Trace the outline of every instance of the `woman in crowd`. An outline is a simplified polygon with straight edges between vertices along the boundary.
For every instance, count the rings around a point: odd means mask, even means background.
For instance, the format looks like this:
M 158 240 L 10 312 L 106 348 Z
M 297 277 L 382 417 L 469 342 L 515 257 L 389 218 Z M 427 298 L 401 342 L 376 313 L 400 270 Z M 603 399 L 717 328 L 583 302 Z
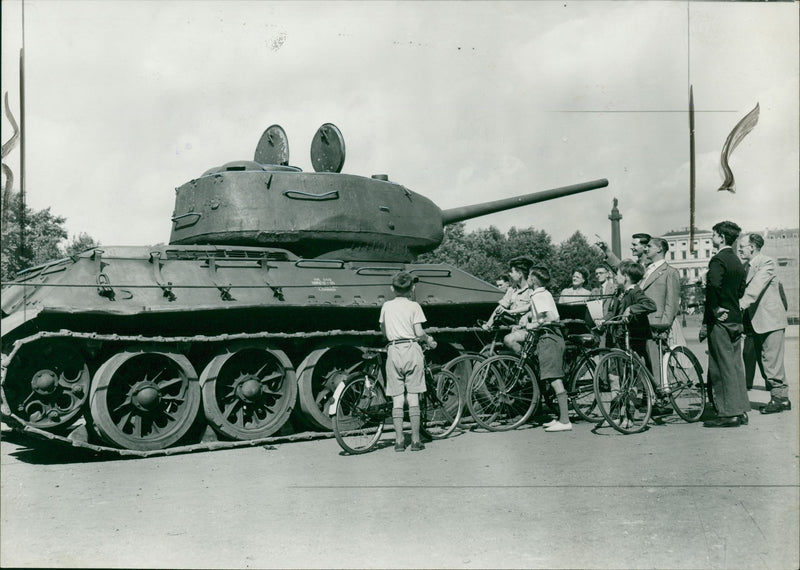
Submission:
M 591 291 L 585 287 L 588 281 L 589 273 L 585 267 L 579 266 L 574 269 L 571 276 L 572 286 L 562 290 L 558 302 L 561 304 L 585 304 L 592 296 Z

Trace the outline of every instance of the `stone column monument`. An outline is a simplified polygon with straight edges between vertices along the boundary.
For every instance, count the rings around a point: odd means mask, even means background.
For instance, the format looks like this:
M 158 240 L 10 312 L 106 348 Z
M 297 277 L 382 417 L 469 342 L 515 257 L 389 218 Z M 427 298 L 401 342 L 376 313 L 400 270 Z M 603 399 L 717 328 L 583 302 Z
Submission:
M 620 224 L 622 217 L 617 207 L 618 206 L 618 202 L 617 198 L 614 198 L 611 213 L 608 217 L 611 222 L 611 248 L 613 253 L 620 259 L 622 258 L 621 251 Z

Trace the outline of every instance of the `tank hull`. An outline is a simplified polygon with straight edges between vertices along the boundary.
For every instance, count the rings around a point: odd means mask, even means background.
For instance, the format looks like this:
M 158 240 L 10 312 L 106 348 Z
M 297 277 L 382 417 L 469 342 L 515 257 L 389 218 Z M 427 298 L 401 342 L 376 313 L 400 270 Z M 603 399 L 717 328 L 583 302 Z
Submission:
M 490 312 L 501 295 L 495 287 L 448 265 L 302 259 L 287 251 L 273 248 L 170 245 L 153 247 L 104 247 L 27 271 L 3 290 L 2 342 L 5 355 L 13 354 L 4 371 L 2 386 L 3 409 L 26 424 L 46 430 L 62 431 L 84 416 L 93 436 L 112 446 L 140 450 L 158 449 L 195 439 L 210 428 L 221 439 L 259 439 L 285 429 L 330 429 L 325 407 L 341 374 L 360 362 L 357 346 L 382 344 L 377 322 L 381 304 L 392 297 L 390 285 L 393 274 L 404 269 L 419 278 L 415 293 L 431 325 L 442 328 L 440 359 L 450 359 L 474 339 L 472 333 L 447 330 L 471 327 Z

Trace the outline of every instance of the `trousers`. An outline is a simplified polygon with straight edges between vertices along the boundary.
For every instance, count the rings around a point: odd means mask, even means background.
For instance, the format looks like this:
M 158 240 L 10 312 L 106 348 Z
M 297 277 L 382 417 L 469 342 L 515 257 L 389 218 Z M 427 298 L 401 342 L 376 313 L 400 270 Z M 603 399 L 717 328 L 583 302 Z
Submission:
M 734 417 L 749 411 L 750 407 L 745 380 L 744 365 L 742 358 L 742 325 L 734 323 L 708 325 L 708 347 L 709 351 L 708 378 L 713 394 L 713 401 L 719 417 Z

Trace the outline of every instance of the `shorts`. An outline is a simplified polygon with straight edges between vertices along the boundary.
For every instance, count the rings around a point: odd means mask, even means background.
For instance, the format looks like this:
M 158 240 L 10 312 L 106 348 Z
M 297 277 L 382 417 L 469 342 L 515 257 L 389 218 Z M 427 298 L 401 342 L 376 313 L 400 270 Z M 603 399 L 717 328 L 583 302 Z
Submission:
M 541 380 L 554 380 L 564 377 L 563 361 L 565 349 L 565 343 L 563 338 L 559 334 L 549 333 L 541 336 L 538 341 L 536 349 L 539 363 L 539 375 Z
M 422 349 L 418 343 L 414 342 L 399 344 L 389 346 L 387 351 L 386 370 L 386 395 L 390 397 L 398 396 L 406 393 L 422 393 L 426 391 L 424 375 L 424 359 Z

